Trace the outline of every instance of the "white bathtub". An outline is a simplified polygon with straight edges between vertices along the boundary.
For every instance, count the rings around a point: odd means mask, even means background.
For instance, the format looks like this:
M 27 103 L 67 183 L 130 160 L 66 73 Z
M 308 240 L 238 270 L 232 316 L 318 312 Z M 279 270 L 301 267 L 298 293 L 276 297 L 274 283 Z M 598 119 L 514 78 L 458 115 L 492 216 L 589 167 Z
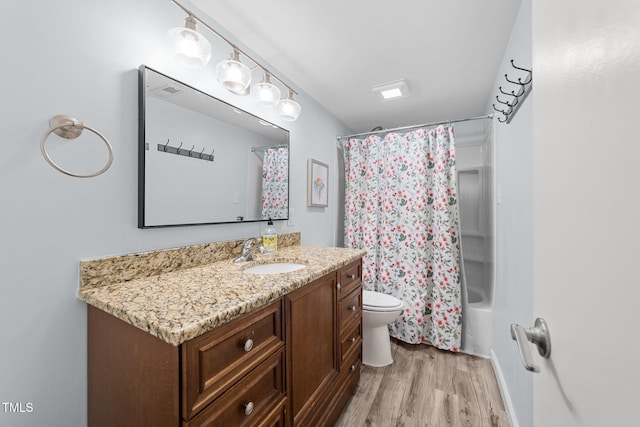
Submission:
M 462 351 L 466 353 L 484 357 L 489 357 L 492 335 L 492 312 L 491 303 L 486 296 L 484 290 L 468 286 L 467 293 L 467 305 L 463 304 L 463 344 Z

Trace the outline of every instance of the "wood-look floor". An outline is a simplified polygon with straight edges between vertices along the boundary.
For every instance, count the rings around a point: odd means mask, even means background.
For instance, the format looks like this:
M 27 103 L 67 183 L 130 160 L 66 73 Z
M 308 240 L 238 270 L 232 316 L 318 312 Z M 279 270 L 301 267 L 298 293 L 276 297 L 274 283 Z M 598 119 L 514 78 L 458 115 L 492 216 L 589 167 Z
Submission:
M 424 426 L 437 427 L 455 426 L 482 427 L 508 427 L 509 423 L 490 361 L 465 354 L 442 351 L 427 345 L 414 345 L 392 342 L 393 364 L 382 368 L 363 366 L 359 386 L 335 427 L 352 427 L 357 426 L 396 427 Z

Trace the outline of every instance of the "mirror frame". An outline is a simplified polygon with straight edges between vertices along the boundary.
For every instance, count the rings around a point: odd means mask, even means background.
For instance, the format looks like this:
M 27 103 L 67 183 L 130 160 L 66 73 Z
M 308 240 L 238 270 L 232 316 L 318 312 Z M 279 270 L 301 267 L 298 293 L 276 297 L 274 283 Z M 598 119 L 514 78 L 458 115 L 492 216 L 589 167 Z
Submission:
M 287 166 L 287 179 L 289 183 L 287 190 L 287 198 L 289 202 L 286 211 L 286 218 L 281 218 L 273 219 L 273 221 L 281 221 L 288 220 L 290 215 L 290 179 L 291 175 L 290 156 L 290 131 L 257 116 L 196 88 L 192 86 L 167 75 L 143 64 L 139 67 L 138 80 L 138 175 L 138 228 L 143 229 L 175 227 L 206 225 L 263 222 L 269 221 L 269 219 L 248 219 L 225 221 L 220 221 L 150 225 L 145 224 L 145 191 L 146 179 L 145 175 L 146 147 L 146 84 L 145 71 L 149 70 L 163 76 L 168 79 L 175 81 L 190 89 L 215 100 L 231 108 L 242 112 L 257 119 L 265 122 L 286 132 L 286 142 L 289 152 L 289 162 Z

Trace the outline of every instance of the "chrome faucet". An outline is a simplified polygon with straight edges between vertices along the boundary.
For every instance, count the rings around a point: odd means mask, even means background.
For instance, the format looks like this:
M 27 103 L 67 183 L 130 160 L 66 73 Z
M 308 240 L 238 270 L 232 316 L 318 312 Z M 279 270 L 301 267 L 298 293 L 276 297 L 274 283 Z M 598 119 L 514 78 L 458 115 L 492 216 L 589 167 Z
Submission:
M 254 243 L 258 243 L 257 239 L 250 238 L 243 243 L 242 248 L 241 256 L 235 259 L 233 263 L 237 263 L 254 260 L 254 254 L 257 250 L 261 253 L 265 252 L 264 246 L 253 246 Z

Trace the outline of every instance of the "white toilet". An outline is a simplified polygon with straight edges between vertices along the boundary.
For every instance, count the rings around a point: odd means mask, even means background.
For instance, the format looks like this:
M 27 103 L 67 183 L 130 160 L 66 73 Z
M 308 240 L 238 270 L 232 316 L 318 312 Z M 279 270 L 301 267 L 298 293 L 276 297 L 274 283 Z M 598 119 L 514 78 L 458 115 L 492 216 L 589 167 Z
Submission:
M 373 291 L 363 290 L 363 347 L 362 362 L 367 365 L 377 367 L 385 366 L 393 363 L 391 352 L 388 324 L 394 321 L 402 312 L 404 305 L 403 301 L 392 296 Z

